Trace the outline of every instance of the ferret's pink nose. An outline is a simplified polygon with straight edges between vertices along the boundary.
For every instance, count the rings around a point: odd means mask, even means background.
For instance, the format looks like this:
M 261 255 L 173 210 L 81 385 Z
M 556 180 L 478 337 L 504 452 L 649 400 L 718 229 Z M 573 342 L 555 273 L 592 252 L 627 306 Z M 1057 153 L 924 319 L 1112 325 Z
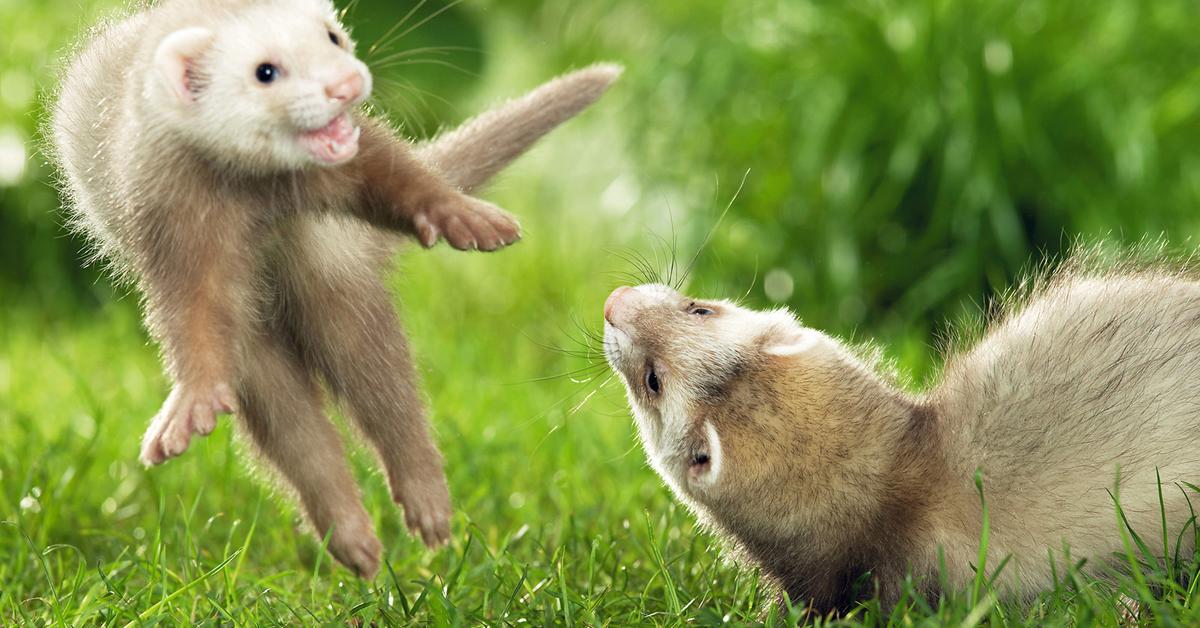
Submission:
M 338 80 L 325 86 L 325 91 L 329 99 L 341 102 L 351 102 L 358 98 L 363 92 L 364 84 L 363 78 L 359 72 L 355 71 Z
M 604 306 L 604 317 L 609 323 L 613 323 L 613 316 L 614 310 L 618 305 L 623 295 L 633 290 L 631 287 L 623 286 L 614 290 L 607 299 Z

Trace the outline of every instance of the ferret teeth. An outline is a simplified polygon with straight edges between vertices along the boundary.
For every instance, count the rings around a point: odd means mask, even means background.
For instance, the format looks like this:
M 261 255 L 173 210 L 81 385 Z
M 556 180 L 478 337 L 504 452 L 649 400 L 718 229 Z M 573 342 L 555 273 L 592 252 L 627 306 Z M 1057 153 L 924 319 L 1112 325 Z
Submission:
M 361 129 L 353 124 L 348 114 L 344 114 L 330 121 L 325 127 L 304 133 L 303 139 L 307 141 L 309 148 L 319 160 L 330 163 L 337 163 L 349 158 L 357 151 L 358 143 L 361 136 Z

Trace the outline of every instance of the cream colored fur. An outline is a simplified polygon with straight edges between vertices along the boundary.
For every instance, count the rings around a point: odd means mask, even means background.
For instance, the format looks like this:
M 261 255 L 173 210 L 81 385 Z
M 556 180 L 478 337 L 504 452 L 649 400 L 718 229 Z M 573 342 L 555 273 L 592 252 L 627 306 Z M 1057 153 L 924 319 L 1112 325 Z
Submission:
M 443 239 L 458 249 L 495 250 L 519 239 L 516 218 L 462 191 L 479 187 L 547 132 L 598 99 L 620 70 L 600 65 L 568 75 L 417 148 L 356 107 L 370 93 L 370 75 L 328 0 L 161 0 L 98 27 L 84 41 L 64 74 L 49 129 L 74 223 L 123 279 L 136 282 L 144 297 L 147 327 L 160 345 L 174 388 L 143 438 L 142 461 L 156 465 L 185 451 L 193 437 L 211 432 L 220 413 L 234 411 L 257 450 L 295 494 L 318 535 L 330 535 L 329 549 L 338 560 L 365 577 L 377 572 L 381 546 L 360 501 L 337 434 L 324 414 L 322 392 L 330 391 L 376 451 L 410 530 L 432 546 L 448 540 L 451 508 L 440 454 L 431 437 L 407 343 L 383 279 L 398 236 L 413 237 L 428 247 Z M 264 63 L 273 66 L 267 82 L 259 71 Z
M 762 567 L 791 599 L 821 610 L 848 609 L 859 597 L 876 592 L 887 602 L 897 601 L 906 574 L 931 597 L 940 590 L 938 551 L 944 552 L 947 582 L 956 589 L 972 582 L 983 521 L 973 474 L 980 468 L 990 515 L 989 566 L 1010 558 L 998 582 L 1007 596 L 1029 596 L 1051 585 L 1052 570 L 1085 559 L 1096 574 L 1121 564 L 1114 556 L 1125 551 L 1112 496 L 1118 496 L 1130 526 L 1161 552 L 1160 477 L 1170 553 L 1191 515 L 1195 494 L 1185 483 L 1200 484 L 1200 281 L 1174 264 L 1105 266 L 1075 262 L 1042 281 L 987 330 L 981 341 L 951 353 L 940 384 L 916 396 L 901 391 L 877 365 L 867 362 L 833 338 L 804 327 L 785 311 L 753 312 L 726 301 L 696 301 L 659 285 L 617 290 L 606 306 L 605 344 L 610 364 L 623 376 L 648 459 L 682 501 L 730 543 L 737 554 Z M 1181 556 L 1192 556 L 1192 533 L 1182 534 Z M 646 373 L 653 367 L 660 392 L 649 390 Z M 720 449 L 720 470 L 702 455 Z M 865 575 L 869 590 L 855 590 L 853 584 Z M 712 314 L 688 314 L 700 305 Z

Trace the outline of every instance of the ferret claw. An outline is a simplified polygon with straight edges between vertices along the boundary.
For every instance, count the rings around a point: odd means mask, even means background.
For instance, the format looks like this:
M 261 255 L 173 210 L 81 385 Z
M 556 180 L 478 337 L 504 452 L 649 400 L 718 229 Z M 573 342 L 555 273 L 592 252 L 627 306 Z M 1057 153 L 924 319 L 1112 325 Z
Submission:
M 440 238 L 440 231 L 432 224 L 424 213 L 420 213 L 415 216 L 413 220 L 416 234 L 421 244 L 426 248 L 430 248 L 434 246 Z
M 515 217 L 492 204 L 466 195 L 460 195 L 449 200 L 433 204 L 413 217 L 413 226 L 418 238 L 424 247 L 431 247 L 443 236 L 452 247 L 461 250 L 493 251 L 518 241 L 521 233 L 520 226 Z

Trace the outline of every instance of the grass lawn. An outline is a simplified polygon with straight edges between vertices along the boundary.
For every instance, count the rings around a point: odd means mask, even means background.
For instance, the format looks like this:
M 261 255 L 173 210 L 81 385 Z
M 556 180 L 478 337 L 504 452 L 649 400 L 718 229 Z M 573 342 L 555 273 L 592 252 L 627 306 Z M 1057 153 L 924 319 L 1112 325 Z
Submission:
M 756 618 L 764 596 L 756 578 L 722 562 L 713 538 L 697 532 L 644 462 L 620 389 L 603 368 L 563 375 L 587 367 L 588 361 L 553 349 L 579 350 L 580 326 L 596 329 L 602 301 L 628 266 L 613 252 L 638 241 L 637 229 L 621 229 L 616 217 L 566 203 L 567 181 L 572 199 L 598 198 L 621 166 L 573 160 L 570 153 L 604 138 L 582 131 L 549 142 L 497 185 L 491 197 L 524 217 L 527 239 L 507 252 L 491 255 L 412 250 L 403 255 L 393 284 L 420 363 L 457 510 L 451 546 L 432 553 L 408 535 L 369 454 L 354 444 L 356 468 L 386 551 L 387 568 L 372 582 L 363 582 L 332 562 L 300 527 L 297 510 L 247 466 L 230 419 L 175 461 L 147 471 L 136 460 L 140 434 L 168 391 L 154 347 L 141 330 L 133 294 L 98 308 L 4 306 L 0 316 L 0 557 L 0 623 L 125 624 L 129 622 L 300 623 L 669 623 L 676 617 Z M 548 182 L 537 174 L 556 163 L 561 177 Z M 613 239 L 585 235 L 612 232 Z
M 179 459 L 147 471 L 135 461 L 141 432 L 168 390 L 153 348 L 141 331 L 132 296 L 95 309 L 5 307 L 0 314 L 0 551 L 0 623 L 437 624 L 631 625 L 642 624 L 794 623 L 798 618 L 765 613 L 771 598 L 757 577 L 723 560 L 718 541 L 695 526 L 644 462 L 618 383 L 583 359 L 552 348 L 581 349 L 584 330 L 597 328 L 602 299 L 631 267 L 618 253 L 627 245 L 649 253 L 662 246 L 627 224 L 641 219 L 571 210 L 566 198 L 600 198 L 620 162 L 560 166 L 561 179 L 547 180 L 537 174 L 602 135 L 591 125 L 545 145 L 498 186 L 490 197 L 523 213 L 528 235 L 518 246 L 496 255 L 408 251 L 393 281 L 420 362 L 457 509 L 450 547 L 432 553 L 408 536 L 369 455 L 355 446 L 356 468 L 386 551 L 387 566 L 373 582 L 359 581 L 331 561 L 299 526 L 296 509 L 246 467 L 230 420 Z M 1116 623 L 1120 618 L 1119 591 L 1139 600 L 1165 625 L 1197 622 L 1191 588 L 1154 588 L 1154 575 L 1117 589 L 1065 573 L 1064 585 L 1031 607 L 997 606 L 984 586 L 937 602 L 915 601 L 884 617 L 869 603 L 844 622 L 849 624 Z
M 736 71 L 706 87 L 714 102 L 695 101 L 682 87 L 708 84 L 681 74 L 650 81 L 657 69 L 643 70 L 640 96 L 616 91 L 521 162 L 484 196 L 521 216 L 527 237 L 511 249 L 495 254 L 410 250 L 401 254 L 392 285 L 414 345 L 456 508 L 451 545 L 433 553 L 409 537 L 368 452 L 346 433 L 367 504 L 385 547 L 386 568 L 371 582 L 359 580 L 332 561 L 301 525 L 296 507 L 247 463 L 230 418 L 178 459 L 148 471 L 136 461 L 142 432 L 170 390 L 136 313 L 137 296 L 97 283 L 98 299 L 59 294 L 62 271 L 34 253 L 62 236 L 48 216 L 54 203 L 44 167 L 16 195 L 0 197 L 0 206 L 39 238 L 0 233 L 0 255 L 25 285 L 17 295 L 0 292 L 0 624 L 565 625 L 796 624 L 801 611 L 779 614 L 759 576 L 727 561 L 716 538 L 697 527 L 646 464 L 619 385 L 588 346 L 607 294 L 637 270 L 626 252 L 635 250 L 662 265 L 677 233 L 677 260 L 686 263 L 749 167 L 747 191 L 704 256 L 691 291 L 767 305 L 762 280 L 769 268 L 788 267 L 796 278 L 794 305 L 802 317 L 854 326 L 869 320 L 858 291 L 867 279 L 908 291 L 879 273 L 918 265 L 897 248 L 894 264 L 859 264 L 853 253 L 886 249 L 873 231 L 852 247 L 841 239 L 853 229 L 874 230 L 879 215 L 837 211 L 801 213 L 823 205 L 824 165 L 853 151 L 820 153 L 827 140 L 780 132 L 795 111 L 725 103 L 744 89 L 787 86 L 773 77 L 799 75 L 790 65 L 757 68 L 770 82 Z M 997 602 L 987 580 L 996 565 L 987 565 L 974 587 L 939 600 L 909 600 L 886 614 L 872 601 L 833 623 L 845 625 L 1114 625 L 1127 622 L 1127 607 L 1141 606 L 1140 622 L 1170 626 L 1200 626 L 1193 567 L 1171 564 L 1101 582 L 1067 569 L 1056 588 L 1023 605 Z M 982 274 L 970 270 L 929 274 L 910 296 L 885 294 L 900 312 L 879 341 L 915 382 L 936 371 L 924 303 L 956 300 L 962 292 L 950 280 Z M 472 95 L 510 96 L 565 68 L 552 54 L 543 56 L 525 24 L 510 16 L 489 23 L 489 49 L 498 50 Z M 50 9 L 0 0 L 0 40 L 38 53 L 27 91 L 52 83 L 43 36 L 65 41 L 78 28 L 65 0 Z M 639 28 L 612 28 L 616 42 L 675 50 L 661 59 L 720 79 L 721 58 L 678 37 L 641 35 Z M 940 233 L 920 220 L 931 257 L 956 256 L 974 264 L 999 258 L 974 240 L 954 240 L 973 225 L 943 210 Z M 709 22 L 736 32 L 738 10 L 727 21 L 700 19 L 725 9 L 715 1 L 694 15 L 691 2 L 673 2 L 664 20 L 694 29 L 706 45 Z M 621 12 L 577 7 L 584 19 L 568 20 L 553 2 L 540 16 L 587 41 L 589 25 L 620 21 Z M 624 144 L 637 126 L 672 128 L 643 150 Z M 795 157 L 793 145 L 814 148 L 794 167 L 822 185 L 808 185 L 780 165 Z M 729 157 L 724 180 L 686 153 Z M 646 27 L 640 3 L 620 3 L 630 24 Z M 876 189 L 847 159 L 845 184 Z M 447 90 L 460 116 L 482 106 Z M 756 60 L 771 51 L 769 38 L 739 53 Z M 762 123 L 761 133 L 724 132 L 743 120 Z M 16 101 L 13 75 L 2 75 L 8 102 Z M 1022 205 L 1021 197 L 988 207 L 992 213 Z M 955 146 L 953 133 L 921 141 Z M 980 224 L 1016 225 L 1015 219 L 979 218 Z M 1110 228 L 1115 219 L 1103 213 L 1086 218 Z M 847 207 L 875 193 L 843 194 Z M 829 39 L 833 58 L 843 55 L 841 39 Z M 1132 556 L 1140 542 L 1160 546 L 1157 539 L 1129 539 Z M 868 60 L 861 67 L 890 73 L 889 66 Z M 873 159 L 892 159 L 863 139 Z M 796 111 L 835 111 L 842 104 L 808 107 Z M 32 128 L 33 112 L 11 124 Z M 89 18 L 108 1 L 87 3 Z M 828 282 L 814 270 L 837 269 Z M 761 60 L 802 58 L 785 52 Z M 905 127 L 881 116 L 880 127 Z

